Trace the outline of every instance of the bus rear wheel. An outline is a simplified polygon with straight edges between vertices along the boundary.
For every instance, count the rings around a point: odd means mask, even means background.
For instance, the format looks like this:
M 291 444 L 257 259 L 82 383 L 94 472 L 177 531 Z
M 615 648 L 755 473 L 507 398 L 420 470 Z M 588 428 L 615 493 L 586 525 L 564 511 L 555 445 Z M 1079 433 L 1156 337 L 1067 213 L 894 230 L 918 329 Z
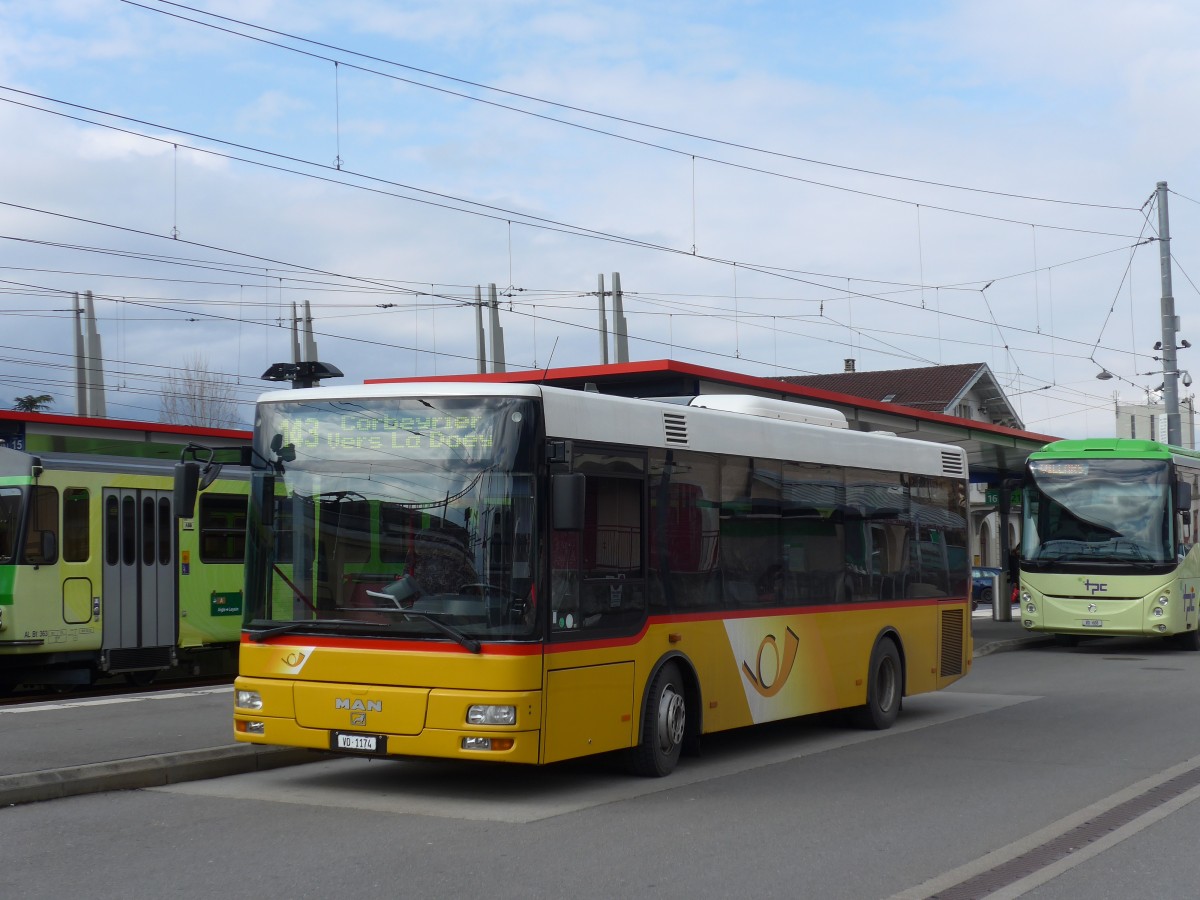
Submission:
M 851 717 L 854 724 L 862 729 L 883 730 L 891 727 L 898 717 L 902 696 L 903 685 L 902 668 L 899 652 L 893 640 L 886 637 L 877 643 L 871 655 L 867 676 L 867 701 L 865 705 L 852 711 Z
M 662 777 L 674 770 L 681 753 L 687 722 L 686 696 L 678 665 L 670 661 L 660 669 L 651 683 L 644 708 L 640 742 L 629 751 L 628 762 L 632 773 L 646 777 Z

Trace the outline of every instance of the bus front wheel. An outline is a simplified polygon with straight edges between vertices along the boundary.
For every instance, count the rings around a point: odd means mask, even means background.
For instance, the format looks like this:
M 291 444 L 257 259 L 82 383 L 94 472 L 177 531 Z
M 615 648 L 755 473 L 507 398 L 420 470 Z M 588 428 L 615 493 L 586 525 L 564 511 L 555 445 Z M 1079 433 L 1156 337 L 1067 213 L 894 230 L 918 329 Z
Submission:
M 660 777 L 670 774 L 677 764 L 683 744 L 687 721 L 686 696 L 678 665 L 670 661 L 660 669 L 651 683 L 644 709 L 640 742 L 629 751 L 629 765 L 634 774 L 649 777 Z
M 891 727 L 898 717 L 902 695 L 902 665 L 896 644 L 889 638 L 884 638 L 877 643 L 871 655 L 867 676 L 867 703 L 852 712 L 852 720 L 858 727 L 875 730 L 883 730 Z
M 1176 648 L 1186 651 L 1200 651 L 1200 628 L 1182 632 L 1173 636 L 1173 642 Z

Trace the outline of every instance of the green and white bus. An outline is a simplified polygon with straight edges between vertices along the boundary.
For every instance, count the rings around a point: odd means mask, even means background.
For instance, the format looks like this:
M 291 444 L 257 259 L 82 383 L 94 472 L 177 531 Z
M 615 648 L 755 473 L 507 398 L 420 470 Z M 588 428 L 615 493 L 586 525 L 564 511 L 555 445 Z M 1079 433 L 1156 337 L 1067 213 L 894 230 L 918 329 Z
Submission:
M 1199 497 L 1200 453 L 1141 439 L 1060 440 L 1029 456 L 1023 499 L 1023 529 L 1020 571 L 1020 616 L 1026 630 L 1054 634 L 1061 644 L 1072 645 L 1082 636 L 1146 636 L 1170 638 L 1185 650 L 1200 650 L 1196 596 L 1200 578 L 1200 550 L 1195 546 L 1193 498 Z

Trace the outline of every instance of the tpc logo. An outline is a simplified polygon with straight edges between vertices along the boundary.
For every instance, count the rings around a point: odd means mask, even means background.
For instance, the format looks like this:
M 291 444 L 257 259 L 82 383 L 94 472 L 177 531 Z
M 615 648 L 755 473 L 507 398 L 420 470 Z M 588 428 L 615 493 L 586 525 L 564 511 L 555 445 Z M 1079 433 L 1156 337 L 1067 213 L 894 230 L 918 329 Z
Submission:
M 1107 583 L 1099 583 L 1091 582 L 1089 578 L 1083 581 L 1083 586 L 1088 590 L 1090 594 L 1094 595 L 1098 593 L 1105 593 L 1108 589 Z

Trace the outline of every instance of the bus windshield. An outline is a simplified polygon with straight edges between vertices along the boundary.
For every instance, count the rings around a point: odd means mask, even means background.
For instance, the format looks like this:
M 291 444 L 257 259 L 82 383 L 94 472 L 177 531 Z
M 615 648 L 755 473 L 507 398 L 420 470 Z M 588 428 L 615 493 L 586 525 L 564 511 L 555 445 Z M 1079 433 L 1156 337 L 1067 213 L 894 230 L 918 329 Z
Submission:
M 1130 565 L 1173 565 L 1175 558 L 1171 534 L 1172 510 L 1170 486 L 1170 467 L 1167 460 L 1132 459 L 1033 460 L 1029 465 L 1029 481 L 1025 487 L 1023 557 L 1024 564 L 1044 568 L 1058 562 L 1071 563 Z
M 455 640 L 477 650 L 479 641 L 536 638 L 536 501 L 532 471 L 536 405 L 524 398 L 475 398 L 424 400 L 415 398 L 263 404 L 259 411 L 255 448 L 272 470 L 258 476 L 252 498 L 252 545 L 247 554 L 246 626 L 278 629 Z M 268 527 L 257 527 L 267 506 Z

